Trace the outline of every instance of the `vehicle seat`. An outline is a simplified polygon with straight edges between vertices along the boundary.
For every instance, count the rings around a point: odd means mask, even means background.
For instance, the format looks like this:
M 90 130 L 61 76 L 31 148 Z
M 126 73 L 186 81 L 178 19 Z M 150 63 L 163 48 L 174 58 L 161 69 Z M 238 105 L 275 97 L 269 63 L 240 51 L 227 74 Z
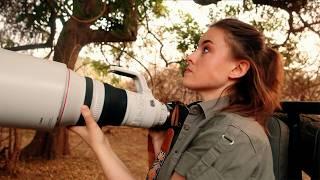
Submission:
M 288 178 L 288 156 L 289 134 L 289 129 L 287 125 L 282 121 L 278 118 L 274 116 L 272 116 L 267 123 L 267 132 L 271 147 L 272 151 L 273 159 L 273 164 L 275 179 L 278 180 L 287 180 Z

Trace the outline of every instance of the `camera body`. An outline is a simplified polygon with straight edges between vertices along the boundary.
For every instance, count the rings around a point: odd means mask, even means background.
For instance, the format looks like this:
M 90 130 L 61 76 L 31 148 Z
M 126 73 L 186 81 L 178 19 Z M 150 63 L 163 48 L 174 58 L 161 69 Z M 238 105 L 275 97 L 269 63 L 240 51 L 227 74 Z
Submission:
M 118 67 L 112 67 L 111 72 L 124 76 L 130 77 L 135 81 L 137 92 L 133 92 L 128 90 L 117 88 L 107 83 L 103 83 L 90 78 L 81 76 L 66 67 L 66 65 L 58 62 L 44 60 L 30 56 L 2 49 L 0 51 L 0 126 L 22 128 L 28 128 L 42 130 L 49 130 L 59 126 L 84 125 L 83 117 L 81 116 L 80 109 L 83 104 L 88 105 L 95 119 L 100 126 L 109 125 L 121 125 L 148 128 L 162 125 L 167 121 L 170 116 L 170 107 L 162 103 L 155 99 L 147 85 L 145 78 L 141 74 Z

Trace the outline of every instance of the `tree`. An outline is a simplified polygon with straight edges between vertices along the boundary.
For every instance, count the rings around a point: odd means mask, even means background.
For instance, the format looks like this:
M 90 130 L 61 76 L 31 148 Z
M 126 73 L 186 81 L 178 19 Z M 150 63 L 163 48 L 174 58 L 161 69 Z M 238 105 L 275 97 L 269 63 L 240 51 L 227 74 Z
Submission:
M 274 11 L 279 11 L 275 8 L 279 8 L 287 12 L 289 16 L 287 19 L 288 24 L 287 35 L 287 41 L 291 33 L 298 33 L 308 29 L 320 36 L 319 28 L 320 22 L 320 16 L 319 12 L 320 2 L 311 0 L 310 1 L 306 0 L 278 0 L 274 1 L 264 0 L 243 0 L 243 6 L 245 9 L 252 8 L 252 5 L 258 5 L 255 7 L 262 6 L 268 6 L 273 7 Z M 222 0 L 193 0 L 197 3 L 203 5 L 215 4 Z M 284 40 L 283 44 L 286 42 Z
M 258 1 L 246 1 L 242 4 L 234 5 L 227 5 L 220 8 L 219 1 L 213 0 L 194 1 L 205 5 L 212 3 L 217 4 L 213 11 L 209 14 L 212 21 L 216 21 L 222 18 L 229 17 L 240 17 L 246 14 L 251 14 L 251 16 L 244 19 L 266 34 L 266 39 L 269 45 L 274 48 L 279 50 L 283 56 L 283 59 L 285 67 L 285 79 L 283 99 L 290 100 L 314 100 L 319 99 L 319 94 L 320 90 L 319 83 L 319 69 L 320 65 L 317 59 L 320 54 L 319 52 L 317 57 L 311 57 L 307 54 L 299 50 L 298 45 L 305 33 L 310 32 L 319 38 L 320 36 L 319 30 L 320 30 L 319 12 L 320 2 L 310 1 L 308 4 L 307 1 L 292 1 L 293 4 L 288 3 L 289 1 Z M 194 42 L 199 37 L 197 29 L 198 28 L 193 20 L 185 16 L 185 23 L 191 29 L 185 28 L 185 24 L 177 24 L 170 29 L 173 30 L 177 33 L 179 43 L 177 47 L 183 54 L 188 49 L 190 50 L 190 42 Z M 275 37 L 279 37 L 281 33 L 281 40 L 277 40 Z M 311 73 L 310 71 L 310 67 L 315 67 Z
M 53 58 L 56 61 L 65 63 L 69 68 L 73 69 L 79 53 L 82 47 L 90 43 L 105 45 L 111 47 L 117 60 L 125 53 L 134 60 L 134 53 L 129 49 L 130 45 L 128 42 L 135 41 L 139 25 L 145 26 L 148 32 L 161 44 L 161 40 L 155 34 L 151 32 L 148 26 L 148 21 L 151 15 L 157 17 L 164 14 L 165 10 L 161 0 L 150 0 L 146 1 L 140 0 L 118 1 L 88 0 L 86 1 L 74 0 L 55 1 L 43 0 L 22 1 L 18 2 L 7 0 L 0 1 L 0 21 L 7 23 L 5 29 L 0 30 L 0 46 L 14 51 L 44 48 L 48 51 L 48 58 L 54 51 Z M 300 33 L 308 29 L 319 35 L 319 13 L 316 12 L 320 3 L 314 3 L 301 0 L 290 1 L 281 1 L 255 0 L 252 1 L 244 0 L 242 7 L 226 7 L 227 13 L 236 15 L 240 11 L 247 11 L 255 9 L 259 9 L 262 17 L 261 8 L 271 12 L 267 14 L 276 14 L 281 11 L 285 11 L 288 16 L 281 19 L 286 18 L 287 24 L 283 25 L 284 22 L 273 22 L 268 24 L 256 22 L 256 26 L 262 28 L 272 28 L 276 24 L 278 28 L 282 28 L 285 33 L 286 37 L 283 42 L 276 42 L 272 44 L 279 49 L 285 45 L 293 35 Z M 38 132 L 31 144 L 23 151 L 24 156 L 36 156 L 45 157 L 51 159 L 61 155 L 69 153 L 67 140 L 68 134 L 64 129 L 58 129 L 51 133 L 44 133 Z M 197 25 L 187 16 L 184 23 L 193 28 L 186 29 L 176 26 L 166 29 L 169 31 L 175 31 L 182 38 L 178 48 L 184 54 L 186 48 L 196 44 L 199 34 Z M 221 0 L 195 0 L 195 2 L 205 5 L 211 3 L 219 3 Z M 166 60 L 162 52 L 163 44 L 159 50 L 167 67 L 172 63 Z M 57 32 L 57 22 L 61 23 L 63 27 L 62 32 L 58 35 Z M 152 74 L 145 68 L 151 79 Z M 177 61 L 183 65 L 183 61 Z M 56 42 L 56 35 L 59 36 Z
M 55 61 L 65 63 L 69 69 L 73 69 L 79 53 L 83 46 L 92 43 L 100 44 L 114 42 L 130 42 L 136 39 L 139 22 L 143 22 L 146 12 L 161 16 L 164 11 L 161 0 L 139 1 L 141 0 L 117 1 L 90 0 L 84 1 L 76 0 L 52 1 L 48 0 L 16 1 L 5 0 L 0 2 L 1 15 L 2 20 L 6 22 L 7 29 L 1 32 L 1 46 L 7 49 L 15 51 L 43 48 L 49 48 L 50 50 L 48 57 L 54 52 L 53 59 Z M 22 157 L 40 157 L 52 159 L 69 153 L 68 138 L 68 131 L 64 128 L 56 128 L 52 133 L 44 132 L 37 132 L 33 140 L 21 153 Z M 59 20 L 63 27 L 58 39 L 55 44 L 55 38 L 57 31 L 57 20 Z M 21 39 L 19 43 L 14 42 L 17 38 Z M 31 44 L 20 45 L 27 42 L 34 42 Z M 8 33 L 8 29 L 13 30 L 12 33 Z

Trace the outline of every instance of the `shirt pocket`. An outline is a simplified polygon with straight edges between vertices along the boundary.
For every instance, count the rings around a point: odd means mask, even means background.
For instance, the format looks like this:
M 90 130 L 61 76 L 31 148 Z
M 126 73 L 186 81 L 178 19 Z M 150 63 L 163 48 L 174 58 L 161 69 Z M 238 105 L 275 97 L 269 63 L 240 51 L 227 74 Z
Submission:
M 201 156 L 201 157 L 194 165 L 187 174 L 187 179 L 198 179 L 198 178 L 207 174 L 216 175 L 217 177 L 215 178 L 221 177 L 222 179 L 222 177 L 217 170 L 213 167 L 215 163 L 221 154 L 226 153 L 233 150 L 235 147 L 235 142 L 238 135 L 241 131 L 239 128 L 233 126 L 229 126 L 226 130 L 220 137 L 216 144 L 211 147 L 208 151 Z M 214 178 L 209 178 L 212 179 Z
M 214 168 L 212 167 L 208 169 L 207 170 L 197 177 L 187 177 L 188 180 L 227 180 Z

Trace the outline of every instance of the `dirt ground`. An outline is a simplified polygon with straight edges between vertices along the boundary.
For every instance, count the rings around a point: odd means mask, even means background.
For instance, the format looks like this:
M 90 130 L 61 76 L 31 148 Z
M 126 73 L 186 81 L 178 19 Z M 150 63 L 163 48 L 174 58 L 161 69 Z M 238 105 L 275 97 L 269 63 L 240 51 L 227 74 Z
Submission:
M 72 154 L 61 159 L 48 161 L 34 160 L 30 162 L 20 162 L 18 165 L 18 173 L 16 176 L 0 174 L 0 179 L 17 179 L 21 180 L 32 179 L 52 179 L 63 180 L 67 179 L 96 180 L 105 179 L 101 168 L 93 152 L 78 136 L 71 132 L 70 135 L 70 145 Z M 120 158 L 127 166 L 136 179 L 145 179 L 148 168 L 147 161 L 147 130 L 137 128 L 119 127 L 109 127 L 104 130 L 113 148 Z M 30 134 L 34 132 L 22 132 L 25 134 Z M 31 138 L 28 138 L 25 142 L 26 142 Z
M 61 159 L 45 161 L 41 160 L 34 160 L 30 162 L 19 162 L 17 175 L 6 175 L 0 172 L 0 179 L 35 180 L 45 180 L 49 179 L 62 180 L 70 179 L 85 180 L 101 180 L 105 178 L 99 163 L 91 149 L 78 136 L 71 132 L 70 133 L 70 145 L 72 154 Z M 111 144 L 116 153 L 125 164 L 136 179 L 141 180 L 145 179 L 148 168 L 147 161 L 147 130 L 139 128 L 119 127 L 108 127 L 103 129 Z M 34 131 L 28 130 L 22 130 L 24 135 L 23 138 L 24 145 L 31 141 Z M 303 180 L 311 180 L 307 175 L 303 173 Z

